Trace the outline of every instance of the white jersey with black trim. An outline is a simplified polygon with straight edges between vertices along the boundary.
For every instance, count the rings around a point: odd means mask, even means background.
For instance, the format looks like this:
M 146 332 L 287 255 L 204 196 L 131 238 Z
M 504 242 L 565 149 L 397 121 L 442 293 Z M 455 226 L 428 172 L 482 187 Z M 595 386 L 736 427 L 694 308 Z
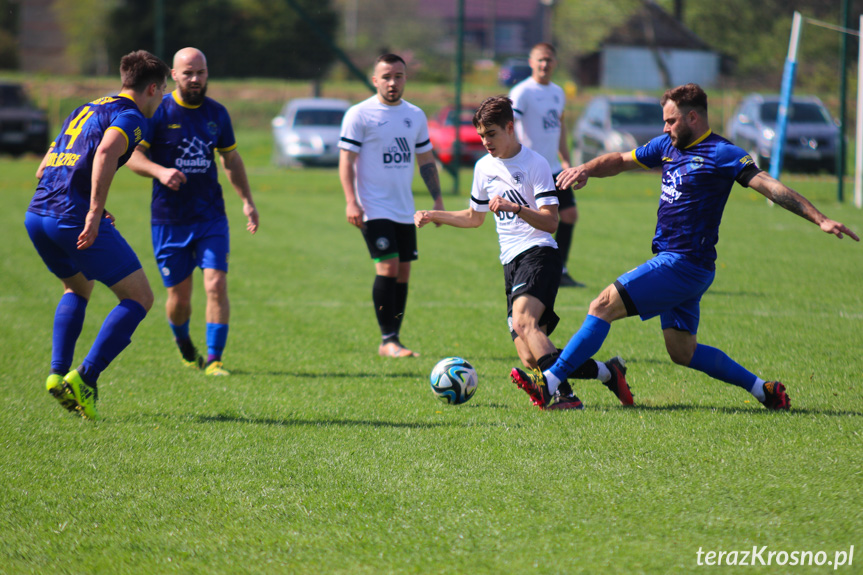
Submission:
M 431 151 L 426 115 L 420 108 L 403 100 L 396 107 L 381 103 L 376 95 L 349 108 L 343 119 L 339 148 L 358 153 L 355 184 L 358 201 L 364 212 L 364 220 L 386 219 L 401 223 L 412 224 L 415 211 L 412 190 L 416 154 Z
M 543 156 L 549 164 L 553 174 L 561 171 L 562 167 L 559 157 L 559 149 L 565 101 L 564 90 L 554 83 L 544 85 L 529 77 L 513 87 L 509 96 L 513 103 L 516 133 L 520 142 Z
M 541 155 L 522 145 L 520 152 L 511 158 L 501 159 L 487 155 L 480 159 L 475 166 L 470 203 L 471 208 L 478 212 L 489 212 L 490 197 L 502 196 L 512 202 L 535 209 L 544 205 L 555 205 L 559 204 L 551 171 L 547 162 Z M 500 258 L 502 264 L 507 264 L 520 254 L 530 248 L 540 246 L 558 247 L 553 237 L 550 233 L 536 229 L 516 214 L 509 212 L 494 214 L 501 249 Z

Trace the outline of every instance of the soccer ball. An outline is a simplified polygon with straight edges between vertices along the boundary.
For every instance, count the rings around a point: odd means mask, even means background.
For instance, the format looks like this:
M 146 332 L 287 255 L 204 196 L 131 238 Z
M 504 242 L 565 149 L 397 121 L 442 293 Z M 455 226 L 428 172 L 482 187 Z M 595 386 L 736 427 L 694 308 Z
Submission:
M 433 369 L 430 376 L 431 390 L 440 401 L 450 404 L 459 404 L 467 402 L 475 393 L 478 381 L 477 373 L 470 363 L 459 357 L 448 357 L 438 362 Z

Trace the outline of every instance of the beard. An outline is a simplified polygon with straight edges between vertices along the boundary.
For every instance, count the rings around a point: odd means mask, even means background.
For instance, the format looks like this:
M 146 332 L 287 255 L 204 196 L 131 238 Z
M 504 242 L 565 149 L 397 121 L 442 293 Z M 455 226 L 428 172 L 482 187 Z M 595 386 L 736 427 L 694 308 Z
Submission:
M 205 84 L 199 88 L 197 88 L 186 90 L 178 86 L 181 98 L 185 103 L 193 106 L 197 106 L 203 103 L 207 92 L 207 85 Z
M 684 128 L 686 129 L 681 129 L 677 135 L 676 140 L 672 139 L 672 145 L 680 150 L 684 149 L 692 143 L 694 139 L 692 130 L 688 127 Z

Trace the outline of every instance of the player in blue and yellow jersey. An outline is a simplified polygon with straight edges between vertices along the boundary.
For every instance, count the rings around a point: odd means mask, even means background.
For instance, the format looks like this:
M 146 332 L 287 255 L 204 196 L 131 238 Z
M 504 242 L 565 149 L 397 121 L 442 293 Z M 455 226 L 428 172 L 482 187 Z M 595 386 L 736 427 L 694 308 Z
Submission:
M 230 182 L 242 200 L 248 231 L 254 235 L 258 226 L 258 214 L 252 196 L 243 161 L 238 151 L 230 117 L 224 106 L 206 96 L 208 72 L 205 54 L 194 48 L 183 48 L 174 57 L 172 75 L 177 87 L 171 94 L 165 95 L 162 105 L 150 122 L 149 136 L 141 142 L 129 162 L 129 166 L 135 173 L 153 178 L 152 207 L 152 238 L 155 257 L 168 295 L 166 305 L 167 318 L 185 365 L 203 370 L 208 375 L 229 376 L 223 366 L 222 357 L 228 334 L 230 308 L 227 292 L 227 279 L 229 248 L 229 226 L 215 158 L 216 150 Z M 191 313 L 192 275 L 196 267 L 202 268 L 204 287 L 207 295 L 206 322 L 207 360 L 199 354 L 191 339 L 189 327 Z
M 636 168 L 662 168 L 662 185 L 656 229 L 652 247 L 655 257 L 633 270 L 622 275 L 590 304 L 587 318 L 551 368 L 538 377 L 518 369 L 512 371 L 513 381 L 528 393 L 534 401 L 547 402 L 569 371 L 599 350 L 614 320 L 636 315 L 646 320 L 659 315 L 667 350 L 672 361 L 747 390 L 770 410 L 790 409 L 790 400 L 783 384 L 778 381 L 765 381 L 740 365 L 718 349 L 698 343 L 696 336 L 700 317 L 700 300 L 714 279 L 718 231 L 725 205 L 734 182 L 753 189 L 784 208 L 818 225 L 822 231 L 843 238 L 845 234 L 859 242 L 857 235 L 840 222 L 830 220 L 801 195 L 757 168 L 747 153 L 710 130 L 707 112 L 707 94 L 696 84 L 687 84 L 667 91 L 661 99 L 665 125 L 664 134 L 631 152 L 605 154 L 583 165 L 562 171 L 557 181 L 559 187 L 583 188 L 589 177 L 608 177 Z
M 136 145 L 146 136 L 146 117 L 152 117 L 161 103 L 169 69 L 165 63 L 146 51 L 135 51 L 123 57 L 120 66 L 122 89 L 118 95 L 99 99 L 77 108 L 66 120 L 36 172 L 40 183 L 26 213 L 25 224 L 33 244 L 49 270 L 62 280 L 64 291 L 54 317 L 51 373 L 47 381 L 47 389 L 65 408 L 92 420 L 99 419 L 96 407 L 98 377 L 130 342 L 133 333 L 153 304 L 153 294 L 137 256 L 113 225 L 114 218 L 105 209 L 109 189 L 115 173 L 129 158 Z M 120 300 L 104 321 L 93 345 L 80 366 L 70 371 L 77 339 L 82 330 L 86 307 L 96 280 L 106 284 Z

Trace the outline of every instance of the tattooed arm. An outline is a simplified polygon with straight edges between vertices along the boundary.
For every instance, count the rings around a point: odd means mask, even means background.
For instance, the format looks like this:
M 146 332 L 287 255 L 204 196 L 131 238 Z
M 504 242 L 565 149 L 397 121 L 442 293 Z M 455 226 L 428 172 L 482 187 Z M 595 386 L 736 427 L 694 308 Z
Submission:
M 823 214 L 806 198 L 766 173 L 762 171 L 752 178 L 748 186 L 757 191 L 776 204 L 793 213 L 818 225 L 824 232 L 833 234 L 841 239 L 845 234 L 859 242 L 859 237 L 842 223 L 831 220 Z
M 430 194 L 434 201 L 434 210 L 440 211 L 444 210 L 444 206 L 441 194 L 441 186 L 438 171 L 434 159 L 433 152 L 429 151 L 417 155 L 417 162 L 418 160 L 420 174 Z

